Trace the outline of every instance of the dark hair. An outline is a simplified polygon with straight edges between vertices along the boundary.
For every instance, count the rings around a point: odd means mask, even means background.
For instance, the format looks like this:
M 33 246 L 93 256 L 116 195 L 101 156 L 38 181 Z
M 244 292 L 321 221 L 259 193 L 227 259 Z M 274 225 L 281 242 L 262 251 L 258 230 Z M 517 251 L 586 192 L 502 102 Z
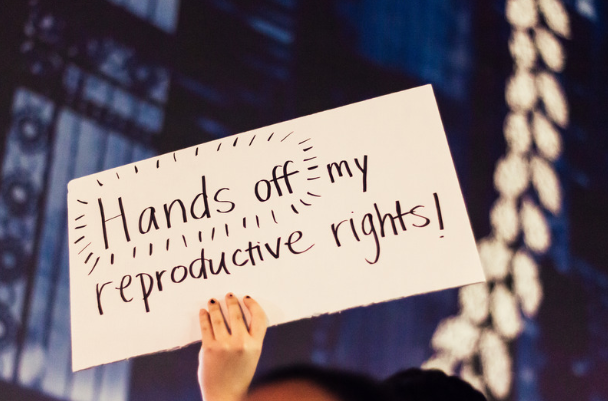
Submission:
M 400 371 L 384 381 L 386 389 L 393 394 L 394 399 L 404 401 L 487 401 L 485 396 L 480 392 L 472 387 L 469 383 L 456 376 L 448 376 L 444 372 L 435 369 L 425 370 L 414 368 L 404 370 Z
M 250 387 L 250 392 L 256 389 L 269 385 L 287 382 L 293 380 L 303 380 L 315 385 L 322 389 L 333 396 L 343 401 L 386 401 L 393 400 L 389 396 L 387 391 L 382 384 L 369 377 L 362 374 L 351 372 L 320 367 L 304 364 L 300 364 L 274 370 L 258 378 L 256 378 Z

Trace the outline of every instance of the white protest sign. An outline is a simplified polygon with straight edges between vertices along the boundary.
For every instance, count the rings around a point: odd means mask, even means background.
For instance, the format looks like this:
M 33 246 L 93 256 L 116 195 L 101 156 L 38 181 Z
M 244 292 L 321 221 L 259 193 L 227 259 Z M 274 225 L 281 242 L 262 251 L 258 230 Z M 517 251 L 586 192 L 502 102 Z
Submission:
M 227 292 L 255 297 L 266 311 L 271 325 L 402 297 L 484 281 L 484 276 L 431 86 L 424 86 L 228 137 L 71 181 L 68 190 L 73 370 L 78 370 L 109 362 L 186 345 L 200 339 L 197 311 L 212 297 L 222 299 Z

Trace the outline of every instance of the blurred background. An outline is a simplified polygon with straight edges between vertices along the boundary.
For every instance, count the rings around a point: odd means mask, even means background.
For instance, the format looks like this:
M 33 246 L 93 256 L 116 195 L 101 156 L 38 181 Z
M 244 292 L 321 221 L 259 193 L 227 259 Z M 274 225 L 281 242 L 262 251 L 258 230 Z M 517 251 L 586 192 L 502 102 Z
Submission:
M 199 400 L 196 376 L 198 345 L 71 374 L 69 296 L 65 186 L 70 179 L 206 141 L 423 84 L 433 85 L 488 280 L 488 284 L 424 295 L 270 328 L 259 371 L 301 361 L 356 370 L 381 378 L 409 366 L 437 367 L 465 378 L 494 400 L 608 400 L 608 134 L 608 3 L 597 0 L 3 0 L 0 21 L 0 400 Z

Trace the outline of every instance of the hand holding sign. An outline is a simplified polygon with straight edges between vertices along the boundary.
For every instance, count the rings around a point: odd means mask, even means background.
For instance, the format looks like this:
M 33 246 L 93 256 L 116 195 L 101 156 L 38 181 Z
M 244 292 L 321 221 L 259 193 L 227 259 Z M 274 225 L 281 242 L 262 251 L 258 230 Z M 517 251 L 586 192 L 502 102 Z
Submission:
M 228 328 L 218 302 L 214 299 L 209 301 L 208 310 L 201 309 L 199 317 L 202 337 L 202 345 L 199 357 L 199 365 L 198 378 L 204 400 L 209 401 L 238 401 L 242 400 L 253 378 L 262 349 L 262 345 L 267 325 L 265 313 L 255 300 L 247 296 L 243 299 L 243 303 L 251 314 L 251 321 L 248 328 L 245 323 L 238 300 L 233 294 L 226 294 L 227 318 Z
M 230 291 L 254 296 L 265 310 L 272 325 L 306 317 L 484 280 L 471 230 L 431 88 L 426 86 L 266 127 L 74 180 L 69 185 L 70 276 L 71 284 L 73 370 L 188 344 L 199 339 L 198 323 L 192 318 L 202 306 L 199 300 L 218 297 Z

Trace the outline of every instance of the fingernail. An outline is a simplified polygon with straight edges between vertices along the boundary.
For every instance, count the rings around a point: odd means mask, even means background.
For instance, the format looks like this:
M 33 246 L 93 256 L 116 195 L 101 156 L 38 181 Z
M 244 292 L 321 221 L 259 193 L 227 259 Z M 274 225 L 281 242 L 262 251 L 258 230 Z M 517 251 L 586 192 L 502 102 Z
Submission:
M 245 298 L 249 299 L 252 298 L 248 295 L 246 295 Z
M 234 296 L 233 293 L 229 293 L 228 295 L 229 297 L 233 297 Z
M 211 299 L 210 302 L 211 304 L 215 304 L 217 302 L 213 299 Z

